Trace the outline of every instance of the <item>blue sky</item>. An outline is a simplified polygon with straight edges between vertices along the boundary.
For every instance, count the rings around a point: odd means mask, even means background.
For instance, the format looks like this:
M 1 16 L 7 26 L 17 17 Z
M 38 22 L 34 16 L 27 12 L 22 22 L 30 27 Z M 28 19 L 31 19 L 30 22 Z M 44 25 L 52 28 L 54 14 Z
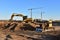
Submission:
M 30 11 L 29 13 L 28 9 L 33 8 L 38 8 L 43 7 L 40 9 L 33 10 L 32 14 L 33 12 L 33 18 L 41 18 L 40 15 L 42 10 L 43 14 L 43 19 L 47 19 L 60 20 L 60 0 L 0 0 L 0 19 L 10 19 L 10 17 L 12 14 L 13 13 L 20 13 L 24 15 L 28 15 L 26 16 L 30 17 Z M 13 17 L 16 19 L 18 17 Z

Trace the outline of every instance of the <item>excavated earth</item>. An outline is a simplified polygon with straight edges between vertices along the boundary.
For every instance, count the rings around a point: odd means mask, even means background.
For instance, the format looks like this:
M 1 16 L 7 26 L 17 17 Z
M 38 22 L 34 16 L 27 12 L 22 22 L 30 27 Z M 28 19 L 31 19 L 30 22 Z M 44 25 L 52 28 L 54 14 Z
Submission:
M 60 40 L 60 30 L 56 30 L 60 28 L 58 27 L 57 29 L 57 26 L 55 31 L 49 31 L 43 32 L 39 32 L 28 30 L 20 30 L 20 27 L 22 27 L 24 23 L 18 22 L 11 22 L 12 24 L 14 23 L 18 24 L 17 27 L 15 24 L 16 27 L 14 28 L 16 29 L 12 30 L 13 28 L 12 27 L 15 25 L 13 25 L 10 27 L 6 28 L 4 27 L 9 23 L 11 23 L 7 21 L 0 21 L 0 40 Z M 31 27 L 30 26 L 30 28 L 31 28 Z

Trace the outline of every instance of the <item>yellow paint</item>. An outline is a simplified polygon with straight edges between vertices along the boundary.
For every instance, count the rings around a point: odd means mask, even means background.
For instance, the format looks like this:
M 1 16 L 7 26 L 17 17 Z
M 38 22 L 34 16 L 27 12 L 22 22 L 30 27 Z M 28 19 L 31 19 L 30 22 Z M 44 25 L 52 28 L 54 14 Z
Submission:
M 49 20 L 49 27 L 52 27 L 52 20 Z

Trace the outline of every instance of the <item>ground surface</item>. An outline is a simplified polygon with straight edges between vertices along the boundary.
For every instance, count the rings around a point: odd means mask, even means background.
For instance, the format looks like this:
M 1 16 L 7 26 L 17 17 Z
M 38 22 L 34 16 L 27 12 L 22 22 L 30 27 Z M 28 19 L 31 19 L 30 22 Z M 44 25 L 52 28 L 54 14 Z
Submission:
M 49 31 L 45 32 L 41 32 L 31 31 L 26 30 L 28 31 L 21 30 L 17 30 L 20 28 L 16 28 L 18 29 L 14 31 L 14 32 L 9 30 L 9 27 L 8 29 L 4 29 L 5 24 L 9 23 L 7 22 L 5 22 L 1 21 L 0 24 L 0 40 L 60 40 L 60 27 L 55 26 L 57 27 L 55 27 L 55 31 L 51 31 L 47 32 Z M 23 24 L 19 23 L 18 24 L 22 24 L 17 26 L 17 27 L 22 26 L 22 25 Z
M 49 32 L 41 32 L 43 33 L 39 32 L 36 32 L 32 31 L 34 32 L 28 31 L 19 31 L 11 32 L 3 30 L 4 31 L 0 31 L 0 40 L 60 40 L 60 31 L 51 32 L 53 31 Z

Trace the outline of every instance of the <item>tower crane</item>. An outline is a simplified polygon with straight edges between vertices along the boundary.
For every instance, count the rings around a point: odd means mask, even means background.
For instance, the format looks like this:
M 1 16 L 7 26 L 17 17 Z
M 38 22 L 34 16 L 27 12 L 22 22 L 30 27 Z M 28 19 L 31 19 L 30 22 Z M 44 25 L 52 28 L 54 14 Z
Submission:
M 33 10 L 42 9 L 42 7 L 38 8 L 31 8 L 27 10 L 30 10 L 31 16 L 32 19 L 32 12 Z M 41 14 L 41 21 L 42 19 L 42 12 Z

